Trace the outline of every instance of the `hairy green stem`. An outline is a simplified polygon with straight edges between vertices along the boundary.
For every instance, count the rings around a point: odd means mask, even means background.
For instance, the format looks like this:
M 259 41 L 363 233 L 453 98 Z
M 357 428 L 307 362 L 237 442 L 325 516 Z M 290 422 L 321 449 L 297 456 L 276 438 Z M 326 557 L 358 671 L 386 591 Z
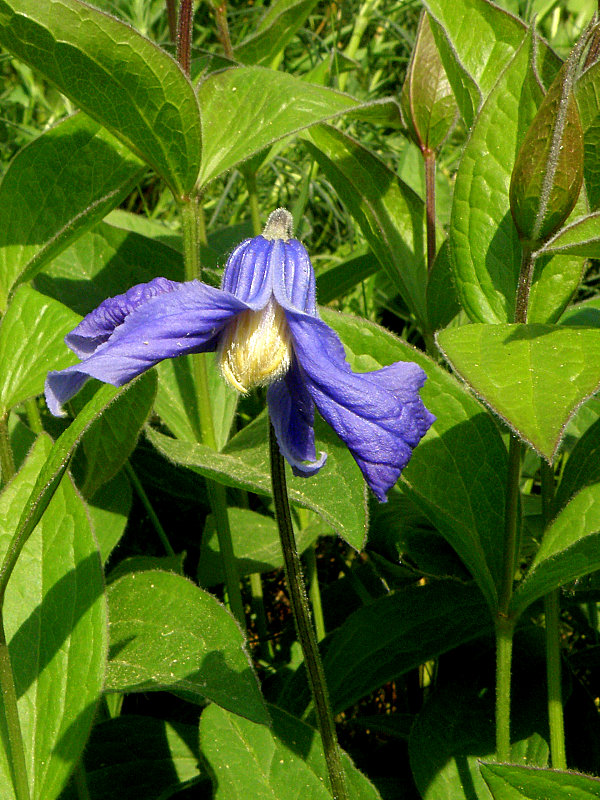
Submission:
M 299 642 L 301 646 L 323 746 L 333 796 L 335 800 L 349 800 L 332 710 L 330 705 L 323 667 L 314 628 L 311 621 L 309 605 L 294 534 L 288 499 L 284 460 L 280 452 L 272 424 L 270 424 L 270 451 L 271 473 L 276 519 L 279 531 L 284 561 L 284 566 L 290 601 Z
M 496 619 L 496 750 L 496 757 L 499 762 L 510 762 L 511 751 L 510 742 L 510 713 L 512 649 L 514 630 L 514 622 L 499 615 Z
M 29 800 L 30 796 L 22 734 L 18 712 L 17 697 L 9 650 L 6 639 L 3 614 L 4 596 L 3 592 L 0 601 L 0 687 L 2 694 L 2 707 L 6 723 L 8 738 L 8 756 L 16 800 Z
M 229 607 L 241 626 L 245 631 L 245 616 L 229 521 L 225 487 L 216 482 L 206 479 L 207 492 L 215 522 L 223 566 Z M 197 197 L 183 199 L 181 206 L 181 213 L 186 281 L 201 278 L 200 255 L 200 244 L 206 244 L 205 232 L 201 208 Z M 196 392 L 199 418 L 198 427 L 201 442 L 214 450 L 218 450 L 211 405 L 205 354 L 192 354 L 192 371 Z
M 30 398 L 25 403 L 25 409 L 30 428 L 36 434 L 42 433 L 43 429 L 39 408 L 35 398 Z
M 125 462 L 125 470 L 149 517 L 168 555 L 173 556 L 175 552 L 170 543 L 167 535 L 155 511 L 141 482 L 129 461 Z
M 556 589 L 544 597 L 546 642 L 547 695 L 550 738 L 551 766 L 556 769 L 567 769 L 565 742 L 562 691 L 562 680 L 560 638 L 560 593 Z M 555 486 L 555 478 L 553 469 L 545 460 L 541 458 L 541 476 L 542 514 L 545 530 L 552 520 Z

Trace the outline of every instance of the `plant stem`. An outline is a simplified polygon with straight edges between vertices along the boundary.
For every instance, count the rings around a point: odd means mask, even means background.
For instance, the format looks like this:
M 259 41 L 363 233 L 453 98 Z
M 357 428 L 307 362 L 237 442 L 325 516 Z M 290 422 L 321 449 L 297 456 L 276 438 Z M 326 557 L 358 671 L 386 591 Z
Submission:
M 271 473 L 276 518 L 280 536 L 289 596 L 299 642 L 301 646 L 323 746 L 333 796 L 335 800 L 349 800 L 341 758 L 341 753 L 337 739 L 335 725 L 316 637 L 310 616 L 310 611 L 293 529 L 287 493 L 284 459 L 281 455 L 272 424 L 270 424 L 270 451 Z
M 532 251 L 530 246 L 522 243 L 522 257 L 516 298 L 514 319 L 515 323 L 526 323 L 527 319 L 529 295 L 535 264 L 535 260 L 532 256 Z
M 227 18 L 227 5 L 225 1 L 214 6 L 215 12 L 215 18 L 217 29 L 217 35 L 223 47 L 224 54 L 227 58 L 232 59 L 234 58 L 234 54 L 230 36 Z
M 567 769 L 565 743 L 562 692 L 560 637 L 560 593 L 556 589 L 544 597 L 546 642 L 547 693 L 548 699 L 548 714 L 550 733 L 551 766 L 556 769 Z M 541 458 L 541 477 L 542 513 L 545 530 L 552 520 L 554 496 L 554 470 L 545 460 Z
M 226 493 L 224 486 L 206 478 L 207 492 L 215 522 L 225 577 L 228 601 L 231 611 L 245 631 L 245 616 L 229 523 Z M 184 199 L 180 205 L 181 213 L 186 281 L 201 277 L 200 258 L 200 244 L 205 242 L 203 218 L 197 196 Z M 214 450 L 218 450 L 214 426 L 206 366 L 206 354 L 192 354 L 192 369 L 198 405 L 200 441 Z
M 246 185 L 248 190 L 250 210 L 253 230 L 254 235 L 257 236 L 262 233 L 262 225 L 261 221 L 256 180 L 256 173 L 249 170 L 243 172 Z
M 38 406 L 35 398 L 30 398 L 25 402 L 25 406 L 27 417 L 31 430 L 36 434 L 42 433 L 43 427 Z
M 11 480 L 15 473 L 15 467 L 8 429 L 8 415 L 0 418 L 0 460 L 1 478 L 4 485 Z
M 326 633 L 318 575 L 316 560 L 316 555 L 315 546 L 313 543 L 305 552 L 304 556 L 306 563 L 307 580 L 309 587 L 309 593 L 315 624 L 316 633 L 318 642 L 325 638 Z
M 514 621 L 498 616 L 496 622 L 496 757 L 499 762 L 510 762 L 511 751 L 510 742 L 510 710 L 512 649 L 514 630 Z
M 264 601 L 262 582 L 260 573 L 252 573 L 250 576 L 250 585 L 252 600 L 252 610 L 256 618 L 256 624 L 259 640 L 259 648 L 261 656 L 264 660 L 269 661 L 273 660 L 274 654 L 272 643 L 269 638 L 267 620 Z
M 169 37 L 171 42 L 175 43 L 177 39 L 177 12 L 175 0 L 166 0 L 167 17 L 169 30 Z
M 168 555 L 174 556 L 175 552 L 170 543 L 167 535 L 148 497 L 142 484 L 129 461 L 125 463 L 125 470 L 147 513 Z
M 193 0 L 181 0 L 179 10 L 179 14 L 177 34 L 177 60 L 185 74 L 189 77 L 190 75 L 193 10 Z
M 426 213 L 427 241 L 427 262 L 428 274 L 430 274 L 432 269 L 436 254 L 436 203 L 435 188 L 436 156 L 435 151 L 425 147 L 422 152 L 424 161 L 425 173 Z
M 9 760 L 16 800 L 29 800 L 30 796 L 22 734 L 18 712 L 17 697 L 9 650 L 6 640 L 3 615 L 4 592 L 0 599 L 0 686 L 2 694 L 2 706 L 8 734 Z

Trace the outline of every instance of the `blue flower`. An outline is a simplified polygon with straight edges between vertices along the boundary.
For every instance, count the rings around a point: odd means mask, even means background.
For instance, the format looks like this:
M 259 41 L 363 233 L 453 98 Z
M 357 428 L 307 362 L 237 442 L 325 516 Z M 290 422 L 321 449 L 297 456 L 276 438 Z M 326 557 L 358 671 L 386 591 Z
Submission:
M 292 236 L 291 214 L 281 208 L 272 213 L 262 235 L 242 242 L 232 253 L 226 265 L 221 290 L 197 281 L 180 283 L 161 278 L 135 286 L 124 294 L 106 300 L 65 337 L 66 344 L 79 356 L 82 362 L 63 370 L 48 373 L 45 390 L 47 405 L 54 415 L 62 414 L 62 406 L 92 377 L 119 387 L 164 359 L 190 353 L 216 351 L 223 377 L 241 393 L 266 384 L 269 411 L 281 451 L 296 475 L 311 476 L 323 467 L 327 454 L 316 455 L 313 424 L 315 407 L 350 449 L 366 481 L 381 502 L 411 457 L 412 451 L 436 419 L 425 407 L 418 393 L 427 376 L 417 364 L 400 361 L 370 373 L 354 373 L 349 366 L 339 337 L 319 318 L 316 305 L 314 271 L 304 246 Z

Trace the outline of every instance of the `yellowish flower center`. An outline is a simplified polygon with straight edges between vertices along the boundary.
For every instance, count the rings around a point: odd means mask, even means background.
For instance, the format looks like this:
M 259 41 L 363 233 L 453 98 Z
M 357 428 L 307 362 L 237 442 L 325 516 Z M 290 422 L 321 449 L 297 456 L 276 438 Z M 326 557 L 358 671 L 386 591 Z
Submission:
M 290 331 L 283 310 L 272 298 L 265 308 L 259 311 L 245 311 L 238 315 L 225 330 L 220 343 L 217 356 L 221 372 L 225 380 L 238 391 L 244 394 L 254 387 L 267 385 L 283 376 L 289 370 L 291 359 Z

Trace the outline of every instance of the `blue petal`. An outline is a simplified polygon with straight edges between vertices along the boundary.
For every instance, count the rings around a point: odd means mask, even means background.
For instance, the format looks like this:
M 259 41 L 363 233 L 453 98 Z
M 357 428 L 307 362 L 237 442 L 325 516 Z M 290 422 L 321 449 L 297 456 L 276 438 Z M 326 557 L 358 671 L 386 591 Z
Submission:
M 349 448 L 370 487 L 380 501 L 384 502 L 388 491 L 394 485 L 410 458 L 413 450 L 435 420 L 434 416 L 426 409 L 418 393 L 426 378 L 424 371 L 416 364 L 409 362 L 398 362 L 371 373 L 354 373 L 347 363 L 342 345 L 336 334 L 320 319 L 288 310 L 286 314 L 293 338 L 293 346 L 306 387 L 322 416 L 332 427 Z
M 45 389 L 47 404 L 53 414 L 60 414 L 62 405 L 75 394 L 90 376 L 118 387 L 165 359 L 189 353 L 215 350 L 220 332 L 229 319 L 247 309 L 246 305 L 230 294 L 198 282 L 194 281 L 178 285 L 171 291 L 151 298 L 131 312 L 103 343 L 96 347 L 95 351 L 80 363 L 61 371 L 48 373 Z
M 319 471 L 326 461 L 327 455 L 322 451 L 318 460 L 316 454 L 313 423 L 314 419 L 314 404 L 310 395 L 307 391 L 295 362 L 285 377 L 270 386 L 267 393 L 269 412 L 281 453 L 289 463 L 295 475 L 310 476 Z
M 307 251 L 299 241 L 278 239 L 270 240 L 260 235 L 242 242 L 229 257 L 223 276 L 222 289 L 231 293 L 255 309 L 264 308 L 273 293 L 279 303 L 285 308 L 289 307 L 312 314 L 316 314 L 315 288 L 314 272 Z
M 181 284 L 162 277 L 158 277 L 147 283 L 138 284 L 129 289 L 126 293 L 110 298 L 101 303 L 97 308 L 87 315 L 77 327 L 65 337 L 65 342 L 81 359 L 94 352 L 100 344 L 108 340 L 115 328 L 122 324 L 126 317 L 151 298 L 179 288 Z

